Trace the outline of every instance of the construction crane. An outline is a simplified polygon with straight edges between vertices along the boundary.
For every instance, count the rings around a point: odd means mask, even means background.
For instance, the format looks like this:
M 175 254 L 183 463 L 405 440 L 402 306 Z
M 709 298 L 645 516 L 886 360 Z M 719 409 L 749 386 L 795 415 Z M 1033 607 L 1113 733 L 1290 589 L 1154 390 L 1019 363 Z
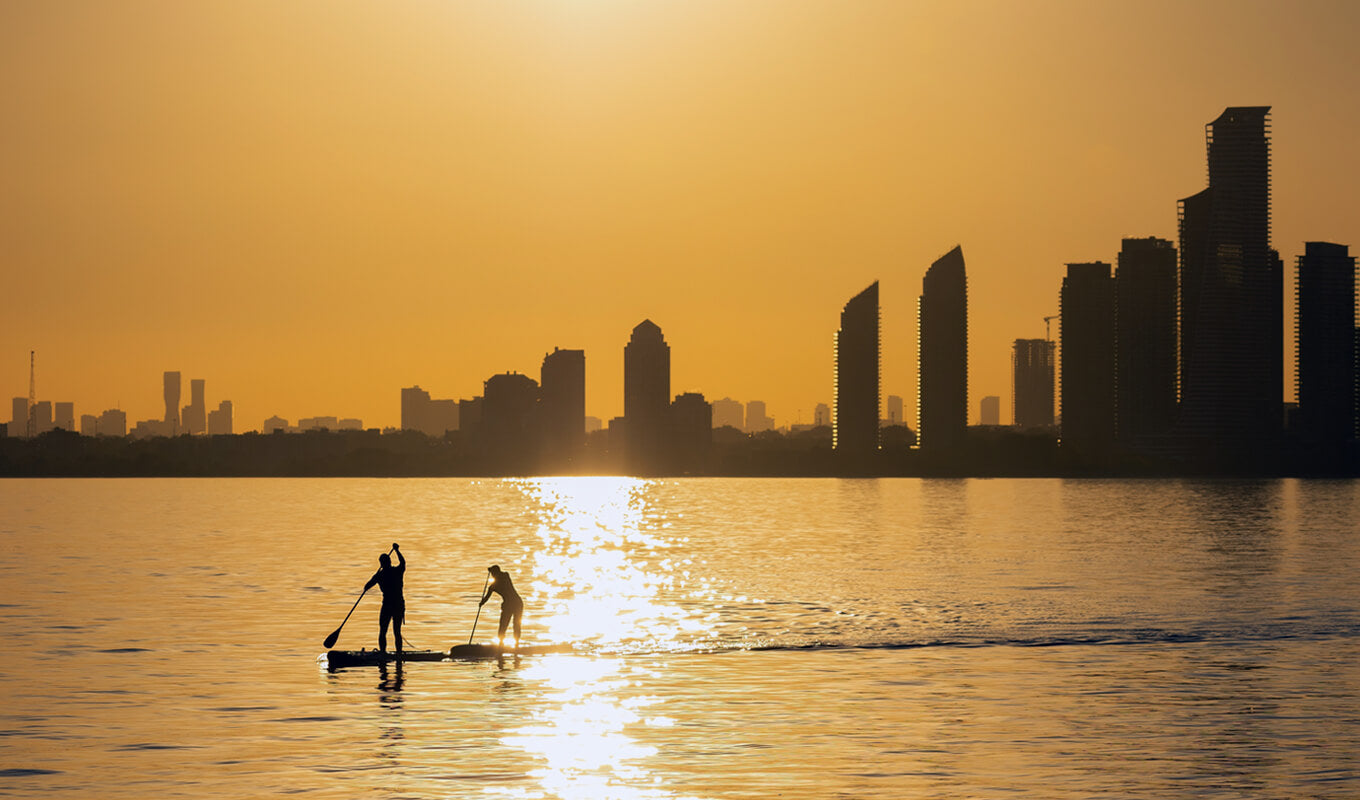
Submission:
M 36 404 L 35 365 L 35 351 L 30 350 L 30 384 L 27 405 L 26 437 L 32 439 L 36 434 L 35 426 L 36 422 L 34 412 L 34 408 Z
M 1060 318 L 1060 315 L 1053 315 L 1051 316 L 1045 316 L 1044 318 L 1046 329 L 1046 341 L 1051 341 L 1051 335 L 1050 324 L 1052 320 Z

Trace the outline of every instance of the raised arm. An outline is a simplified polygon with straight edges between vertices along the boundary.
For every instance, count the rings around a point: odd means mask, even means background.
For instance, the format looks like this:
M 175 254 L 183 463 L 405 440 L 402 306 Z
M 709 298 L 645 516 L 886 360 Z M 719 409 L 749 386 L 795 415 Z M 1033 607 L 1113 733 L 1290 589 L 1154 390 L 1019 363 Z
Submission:
M 393 543 L 392 550 L 396 553 L 398 560 L 398 567 L 404 570 L 406 563 L 404 558 L 397 543 Z

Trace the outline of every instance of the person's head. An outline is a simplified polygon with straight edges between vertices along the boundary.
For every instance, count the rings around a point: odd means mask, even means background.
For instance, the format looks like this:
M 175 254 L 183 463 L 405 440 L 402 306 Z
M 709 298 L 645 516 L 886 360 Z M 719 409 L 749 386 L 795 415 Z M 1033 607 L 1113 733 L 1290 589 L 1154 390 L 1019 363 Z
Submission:
M 389 553 L 384 553 L 379 557 L 380 565 L 383 567 L 390 567 L 391 563 L 391 559 Z
M 487 570 L 494 576 L 499 576 L 502 572 L 501 568 L 497 565 L 491 565 Z

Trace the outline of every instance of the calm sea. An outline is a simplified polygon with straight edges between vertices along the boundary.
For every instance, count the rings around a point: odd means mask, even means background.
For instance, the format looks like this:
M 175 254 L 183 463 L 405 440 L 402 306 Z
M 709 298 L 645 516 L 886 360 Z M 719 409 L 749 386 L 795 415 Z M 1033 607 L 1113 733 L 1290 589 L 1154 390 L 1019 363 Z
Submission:
M 0 667 L 0 796 L 94 798 L 392 797 L 601 798 L 1360 798 L 1360 483 L 1291 481 L 785 480 L 575 478 L 528 480 L 13 480 L 0 482 L 0 623 L 8 644 Z M 574 654 L 326 671 L 316 659 L 392 541 L 407 555 L 408 638 L 416 647 L 441 648 L 494 635 L 496 602 L 475 618 L 488 564 L 509 569 L 526 601 L 526 641 L 574 643 Z M 379 600 L 366 596 L 344 629 L 339 647 L 374 646 Z

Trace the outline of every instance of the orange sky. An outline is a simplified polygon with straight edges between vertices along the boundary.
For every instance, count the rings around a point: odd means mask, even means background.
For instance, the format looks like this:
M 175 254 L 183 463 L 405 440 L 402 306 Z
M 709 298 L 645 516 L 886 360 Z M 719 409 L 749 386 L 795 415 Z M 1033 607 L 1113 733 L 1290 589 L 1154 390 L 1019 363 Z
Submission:
M 970 290 L 970 421 L 982 395 L 997 394 L 1010 421 L 1009 342 L 1042 335 L 1067 261 L 1115 260 L 1121 236 L 1176 236 L 1176 201 L 1205 187 L 1204 126 L 1230 104 L 1274 106 L 1273 239 L 1291 274 L 1304 240 L 1342 241 L 1360 251 L 1360 94 L 1359 5 L 1346 2 L 777 2 L 563 0 L 519 3 L 176 0 L 113 3 L 0 0 L 0 396 L 27 394 L 28 350 L 38 350 L 38 399 L 75 401 L 77 416 L 121 405 L 131 421 L 162 416 L 161 372 L 179 370 L 206 381 L 209 407 L 231 398 L 238 431 L 258 428 L 268 415 L 361 417 L 369 427 L 399 424 L 399 388 L 418 383 L 437 397 L 471 397 L 498 371 L 537 372 L 554 345 L 587 351 L 587 413 L 605 418 L 622 413 L 622 348 L 637 321 L 655 320 L 672 346 L 673 390 L 766 401 L 777 422 L 810 421 L 814 404 L 831 401 L 832 338 L 842 303 L 874 280 L 882 280 L 883 394 L 902 394 L 915 425 L 916 300 L 927 265 L 962 243 Z

